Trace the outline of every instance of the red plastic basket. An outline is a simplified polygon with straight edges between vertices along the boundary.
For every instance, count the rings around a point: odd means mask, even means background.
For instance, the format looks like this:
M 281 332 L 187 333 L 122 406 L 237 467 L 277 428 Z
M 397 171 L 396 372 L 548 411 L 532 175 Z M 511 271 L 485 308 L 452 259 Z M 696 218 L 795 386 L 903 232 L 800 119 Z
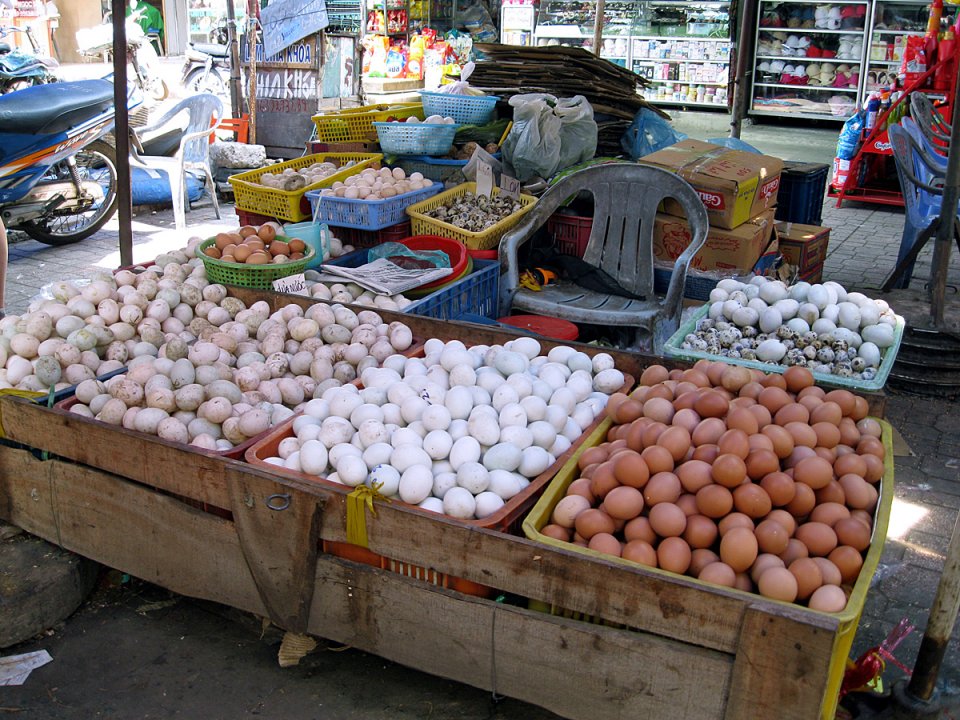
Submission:
M 418 294 L 422 291 L 446 285 L 460 278 L 468 268 L 470 257 L 466 251 L 466 247 L 458 241 L 435 235 L 417 235 L 398 241 L 412 250 L 441 250 L 449 256 L 452 274 L 448 276 L 423 285 L 417 288 Z
M 238 217 L 239 225 L 243 226 L 245 225 L 258 226 L 270 221 L 278 222 L 275 218 L 235 208 L 235 211 Z
M 578 257 L 582 257 L 586 249 L 592 228 L 593 217 L 582 217 L 559 212 L 551 216 L 547 222 L 547 231 L 553 239 L 554 245 L 557 251 L 562 254 Z

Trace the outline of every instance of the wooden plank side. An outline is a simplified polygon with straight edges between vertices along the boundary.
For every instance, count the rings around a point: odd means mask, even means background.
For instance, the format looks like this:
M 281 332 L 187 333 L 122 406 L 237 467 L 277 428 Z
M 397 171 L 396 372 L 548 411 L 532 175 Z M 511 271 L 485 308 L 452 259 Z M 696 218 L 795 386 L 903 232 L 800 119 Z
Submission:
M 229 499 L 224 478 L 226 459 L 185 448 L 149 435 L 111 426 L 70 413 L 48 408 L 16 398 L 2 397 L 0 402 L 5 432 L 10 439 L 50 452 L 62 457 L 183 496 L 221 508 L 229 508 Z
M 423 671 L 530 702 L 577 720 L 624 720 L 641 717 L 653 720 L 706 720 L 723 717 L 732 662 L 731 656 L 654 636 L 555 617 L 489 601 L 469 598 L 373 568 L 323 557 L 318 561 L 317 584 L 309 631 Z
M 308 614 L 314 590 L 314 579 L 319 540 L 320 507 L 322 498 L 285 487 L 265 477 L 228 469 L 226 479 L 232 502 L 233 519 L 243 553 L 269 617 L 274 624 L 298 633 L 306 632 Z
M 370 549 L 389 558 L 421 566 L 571 610 L 679 640 L 730 653 L 736 651 L 745 599 L 732 592 L 706 588 L 689 579 L 631 568 L 492 531 L 461 526 L 429 514 L 402 508 L 395 503 L 377 503 L 377 517 L 366 517 Z M 322 536 L 325 540 L 345 541 L 345 495 L 333 491 L 329 491 L 324 508 Z
M 750 607 L 745 614 L 733 672 L 730 697 L 725 716 L 726 720 L 741 720 L 745 718 L 777 718 L 781 720 L 808 720 L 819 717 L 827 685 L 833 645 L 838 626 L 836 619 L 823 615 L 813 620 L 805 614 L 785 608 L 783 613 L 774 615 L 760 607 Z
M 267 614 L 245 561 L 233 523 L 195 509 L 163 494 L 98 470 L 58 460 L 41 462 L 24 452 L 2 448 L 0 486 L 6 499 L 0 505 L 2 518 L 64 548 L 182 594 L 222 603 L 261 615 Z

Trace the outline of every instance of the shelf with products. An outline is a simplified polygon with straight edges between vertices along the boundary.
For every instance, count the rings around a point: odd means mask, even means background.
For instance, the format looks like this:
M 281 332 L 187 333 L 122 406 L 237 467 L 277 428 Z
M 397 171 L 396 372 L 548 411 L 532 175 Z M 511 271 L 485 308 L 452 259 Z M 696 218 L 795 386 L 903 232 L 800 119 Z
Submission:
M 867 46 L 866 70 L 864 86 L 864 98 L 873 92 L 885 92 L 899 82 L 898 77 L 903 56 L 909 37 L 923 37 L 926 33 L 929 11 L 929 2 L 922 2 L 918 0 L 876 0 Z
M 870 2 L 819 3 L 800 0 L 762 0 L 755 35 L 751 114 L 778 116 L 846 120 L 860 107 L 862 78 L 868 49 L 866 39 L 872 16 Z
M 407 0 L 377 0 L 372 2 L 368 0 L 365 27 L 365 33 L 372 35 L 377 35 L 406 41 L 409 33 L 411 24 Z

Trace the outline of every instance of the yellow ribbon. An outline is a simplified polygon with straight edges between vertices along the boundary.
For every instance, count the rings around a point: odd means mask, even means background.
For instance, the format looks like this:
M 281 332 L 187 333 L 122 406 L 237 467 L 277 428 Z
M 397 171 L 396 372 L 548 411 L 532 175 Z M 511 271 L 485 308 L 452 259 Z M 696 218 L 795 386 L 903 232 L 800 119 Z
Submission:
M 355 488 L 347 497 L 346 528 L 347 542 L 367 548 L 369 547 L 367 534 L 365 508 L 368 508 L 373 516 L 377 515 L 374 504 L 375 499 L 390 502 L 389 498 L 378 492 L 383 483 L 374 483 L 373 486 L 361 485 Z
M 10 388 L 4 388 L 0 390 L 0 397 L 7 396 L 24 398 L 32 400 L 46 396 L 48 393 Z M 0 438 L 5 438 L 6 436 L 3 428 L 2 417 L 2 407 L 0 407 Z

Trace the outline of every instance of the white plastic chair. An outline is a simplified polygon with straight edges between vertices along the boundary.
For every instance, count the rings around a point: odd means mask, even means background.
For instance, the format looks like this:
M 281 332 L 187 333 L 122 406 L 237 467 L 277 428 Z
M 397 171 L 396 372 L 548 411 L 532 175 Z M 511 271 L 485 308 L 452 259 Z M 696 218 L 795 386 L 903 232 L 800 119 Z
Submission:
M 190 205 L 187 195 L 186 172 L 199 171 L 203 173 L 204 185 L 211 197 L 217 218 L 220 218 L 219 206 L 210 164 L 209 147 L 209 136 L 223 118 L 223 102 L 215 95 L 204 93 L 185 98 L 169 109 L 148 126 L 136 129 L 136 135 L 145 135 L 170 123 L 182 113 L 188 113 L 187 124 L 177 150 L 173 157 L 140 155 L 136 148 L 137 142 L 133 142 L 131 148 L 131 162 L 142 167 L 165 171 L 169 177 L 176 229 L 182 229 L 186 226 L 185 211 Z

